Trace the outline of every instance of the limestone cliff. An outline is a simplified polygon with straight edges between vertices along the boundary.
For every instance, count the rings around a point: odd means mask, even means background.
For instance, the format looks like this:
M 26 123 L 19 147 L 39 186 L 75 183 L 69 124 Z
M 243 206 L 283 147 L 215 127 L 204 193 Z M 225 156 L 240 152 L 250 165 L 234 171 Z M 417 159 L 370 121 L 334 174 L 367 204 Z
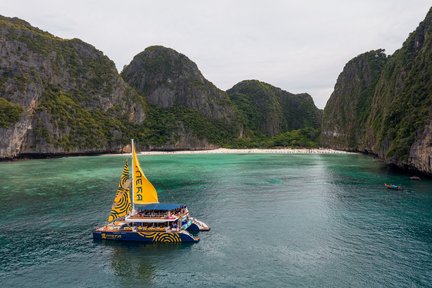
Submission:
M 432 174 L 431 158 L 432 143 L 426 140 L 431 138 L 430 122 L 432 118 L 432 8 L 425 19 L 403 44 L 402 48 L 396 51 L 390 58 L 384 69 L 376 88 L 371 110 L 371 114 L 368 120 L 368 126 L 372 129 L 368 131 L 366 140 L 370 145 L 370 149 L 388 162 L 401 167 L 414 168 Z
M 431 141 L 432 123 L 432 8 L 424 20 L 415 31 L 411 33 L 400 49 L 390 56 L 382 68 L 377 81 L 371 75 L 381 69 L 360 69 L 361 57 L 353 60 L 356 65 L 346 65 L 354 70 L 351 74 L 344 70 L 339 78 L 334 91 L 324 110 L 323 135 L 323 143 L 336 148 L 360 151 L 366 151 L 377 155 L 388 163 L 402 168 L 415 169 L 425 173 L 432 174 L 432 145 Z M 369 78 L 373 80 L 363 87 L 355 84 Z M 342 89 L 339 87 L 349 87 L 353 84 L 358 90 Z M 370 59 L 363 63 L 371 63 Z M 345 119 L 337 118 L 345 115 Z M 368 92 L 371 88 L 374 93 Z
M 125 123 L 142 123 L 145 118 L 146 101 L 126 84 L 118 74 L 113 62 L 92 46 L 77 39 L 65 40 L 33 27 L 25 21 L 15 18 L 0 17 L 0 113 L 0 158 L 10 158 L 18 155 L 47 153 L 58 154 L 112 151 L 121 149 L 126 140 L 123 132 Z
M 308 94 L 293 94 L 266 83 L 255 80 L 246 80 L 237 84 L 227 91 L 228 94 L 240 112 L 245 122 L 245 132 L 254 134 L 255 135 L 274 136 L 284 132 L 308 127 L 311 128 L 319 128 L 321 124 L 322 111 L 317 108 L 314 103 L 312 97 Z
M 371 104 L 374 94 L 376 86 L 384 66 L 387 61 L 387 57 L 382 50 L 375 50 L 359 55 L 347 63 L 338 78 L 333 92 L 326 105 L 323 115 L 321 140 L 324 145 L 339 149 L 357 151 L 362 151 L 367 150 L 367 146 L 365 142 L 365 137 L 367 128 L 366 123 L 370 113 Z
M 242 124 L 228 95 L 203 77 L 196 64 L 184 55 L 172 49 L 161 46 L 150 46 L 134 57 L 130 64 L 125 67 L 121 74 L 124 80 L 144 96 L 152 106 L 151 113 L 155 122 L 166 122 L 166 128 L 167 136 L 158 143 L 166 149 L 177 149 L 181 148 L 196 149 L 212 148 L 216 145 L 221 145 L 241 136 Z M 168 123 L 167 118 L 171 118 L 175 123 Z M 147 147 L 154 147 L 154 143 L 149 143 Z M 179 139 L 184 139 L 179 146 Z

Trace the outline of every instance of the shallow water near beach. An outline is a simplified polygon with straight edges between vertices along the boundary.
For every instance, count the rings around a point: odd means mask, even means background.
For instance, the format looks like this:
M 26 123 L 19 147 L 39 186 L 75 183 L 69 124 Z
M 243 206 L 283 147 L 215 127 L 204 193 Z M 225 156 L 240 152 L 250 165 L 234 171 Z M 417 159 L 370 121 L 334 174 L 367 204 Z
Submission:
M 2 287 L 175 287 L 352 287 L 410 286 L 425 287 L 432 285 L 432 180 L 410 181 L 407 176 L 390 171 L 379 161 L 366 156 L 354 154 L 337 155 L 205 154 L 201 155 L 164 155 L 140 156 L 141 164 L 147 176 L 158 190 L 161 202 L 187 204 L 193 216 L 208 223 L 213 229 L 209 232 L 199 234 L 201 241 L 196 244 L 179 244 L 175 245 L 110 242 L 93 242 L 91 232 L 95 226 L 103 223 L 108 215 L 126 156 L 79 157 L 9 162 L 0 163 L 0 282 Z M 385 190 L 383 182 L 404 185 L 404 191 Z

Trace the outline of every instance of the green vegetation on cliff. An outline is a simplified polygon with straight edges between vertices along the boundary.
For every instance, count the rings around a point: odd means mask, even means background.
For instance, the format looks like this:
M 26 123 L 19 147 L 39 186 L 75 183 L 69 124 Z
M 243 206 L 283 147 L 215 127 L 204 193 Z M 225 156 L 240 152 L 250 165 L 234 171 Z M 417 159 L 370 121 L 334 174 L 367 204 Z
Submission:
M 367 137 L 374 143 L 372 149 L 390 161 L 403 162 L 407 163 L 411 147 L 414 142 L 423 132 L 426 125 L 431 120 L 432 103 L 432 8 L 424 20 L 419 26 L 408 38 L 400 49 L 392 55 L 384 69 L 377 87 L 371 115 L 368 122 L 369 126 L 373 128 Z
M 148 106 L 144 98 L 121 79 L 113 62 L 94 47 L 78 39 L 64 40 L 32 26 L 26 22 L 15 18 L 0 17 L 0 47 L 3 57 L 0 68 L 0 96 L 17 103 L 28 112 L 25 124 L 20 127 L 26 131 L 13 131 L 9 134 L 12 140 L 6 142 L 9 147 L 1 151 L 14 151 L 13 153 L 59 153 L 98 151 L 118 151 L 128 142 L 127 125 L 143 123 Z M 19 121 L 20 109 L 4 100 L 0 104 L 7 112 L 7 122 L 1 113 L 1 127 L 6 127 L 7 123 Z M 16 155 L 0 155 L 0 157 L 12 157 Z
M 387 60 L 384 50 L 369 51 L 356 57 L 348 62 L 339 76 L 333 92 L 328 101 L 323 113 L 322 130 L 323 134 L 322 139 L 323 144 L 331 146 L 335 148 L 351 150 L 364 150 L 364 141 L 366 133 L 366 123 L 370 113 L 370 109 L 376 86 Z
M 253 137 L 249 137 L 238 139 L 227 145 L 224 145 L 228 148 L 233 148 L 237 149 L 246 148 L 318 148 L 320 141 L 320 129 L 316 128 L 303 128 L 305 129 L 292 130 L 288 132 L 281 133 L 273 137 L 257 136 Z
M 131 136 L 138 140 L 141 146 L 156 147 L 160 147 L 168 144 L 177 142 L 182 136 L 191 137 L 206 140 L 210 143 L 220 146 L 226 145 L 235 139 L 237 131 L 235 127 L 226 126 L 224 122 L 220 120 L 215 120 L 211 121 L 195 110 L 182 107 L 175 107 L 163 109 L 152 106 L 145 122 L 140 125 L 133 125 L 130 127 L 131 131 Z M 184 135 L 189 133 L 192 135 Z
M 229 96 L 244 120 L 246 135 L 253 137 L 256 136 L 274 136 L 281 133 L 293 130 L 305 128 L 319 128 L 321 124 L 321 112 L 314 104 L 311 96 L 307 94 L 293 94 L 266 83 L 255 80 L 247 80 L 237 84 L 227 91 Z
M 5 128 L 10 127 L 8 126 L 17 122 L 23 110 L 21 106 L 13 103 L 4 98 L 0 97 L 0 127 L 4 127 Z
M 187 141 L 190 148 L 206 148 L 207 143 L 217 145 L 224 145 L 231 142 L 239 136 L 242 124 L 231 101 L 226 93 L 215 86 L 203 77 L 196 64 L 184 55 L 172 49 L 160 46 L 150 46 L 134 57 L 130 64 L 125 67 L 121 74 L 124 79 L 141 94 L 145 96 L 152 107 L 144 125 L 146 132 L 139 133 L 147 136 L 141 142 L 154 147 L 158 145 L 172 149 L 188 147 Z M 198 147 L 192 147 L 193 143 L 199 143 Z
M 321 111 L 314 104 L 311 96 L 307 94 L 293 94 L 266 83 L 255 80 L 247 80 L 239 83 L 227 91 L 227 92 L 240 114 L 244 122 L 244 134 L 243 138 L 233 142 L 232 147 L 263 147 L 267 148 L 272 147 L 318 147 L 318 140 L 319 128 L 321 124 Z
M 378 155 L 389 163 L 402 167 L 407 167 L 419 169 L 423 172 L 432 173 L 432 147 L 431 142 L 432 102 L 432 10 L 431 8 L 425 19 L 403 44 L 402 48 L 398 50 L 388 58 L 379 50 L 366 53 L 355 58 L 348 63 L 339 77 L 335 89 L 324 110 L 322 141 L 325 145 L 336 148 L 360 151 L 367 151 Z
M 200 149 L 235 146 L 242 147 L 316 147 L 321 112 L 314 105 L 311 97 L 306 94 L 295 95 L 257 81 L 248 86 L 236 85 L 239 93 L 233 96 L 234 102 L 228 93 L 219 89 L 203 76 L 194 62 L 172 49 L 159 46 L 153 46 L 136 55 L 120 76 L 111 60 L 94 47 L 78 39 L 65 40 L 34 27 L 22 20 L 0 16 L 0 107 L 0 127 L 9 138 L 0 143 L 0 158 L 15 157 L 21 154 L 53 154 L 121 151 L 129 142 L 129 138 L 135 138 L 143 148 L 156 149 Z
M 135 56 L 132 62 L 121 73 L 122 77 L 132 86 L 145 96 L 152 106 L 145 124 L 146 130 L 139 135 L 146 135 L 141 143 L 147 143 L 152 146 L 179 142 L 177 138 L 183 138 L 178 134 L 185 133 L 192 143 L 195 139 L 200 139 L 209 143 L 226 147 L 231 146 L 256 147 L 259 142 L 262 147 L 274 146 L 272 136 L 298 129 L 307 128 L 319 128 L 321 119 L 321 111 L 316 108 L 311 97 L 306 94 L 295 95 L 259 81 L 243 81 L 226 92 L 221 91 L 203 77 L 196 64 L 183 55 L 171 49 L 159 46 L 152 46 Z M 300 141 L 303 146 L 315 146 L 316 142 Z M 279 139 L 281 144 L 288 145 L 297 145 L 294 140 L 284 142 Z M 240 136 L 240 131 L 242 124 L 244 133 Z M 294 139 L 293 134 L 284 138 Z
M 85 149 L 90 147 L 96 149 L 102 149 L 110 139 L 116 139 L 114 133 L 121 131 L 126 131 L 127 119 L 112 117 L 114 113 L 109 110 L 105 112 L 98 110 L 89 110 L 82 106 L 73 96 L 68 93 L 54 88 L 46 90 L 42 101 L 38 108 L 38 112 L 44 112 L 49 115 L 50 121 L 48 122 L 62 131 L 67 131 L 66 133 L 56 134 L 49 134 L 41 119 L 41 115 L 37 114 L 37 122 L 35 126 L 37 140 L 46 142 L 63 148 L 66 152 L 77 148 L 81 149 Z M 124 137 L 123 141 L 127 143 L 128 139 Z

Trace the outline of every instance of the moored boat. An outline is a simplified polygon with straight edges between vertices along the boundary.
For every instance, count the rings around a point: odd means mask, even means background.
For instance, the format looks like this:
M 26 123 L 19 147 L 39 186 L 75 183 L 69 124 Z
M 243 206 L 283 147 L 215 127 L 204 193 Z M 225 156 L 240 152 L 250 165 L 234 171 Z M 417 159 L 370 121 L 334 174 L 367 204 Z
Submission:
M 173 243 L 190 242 L 197 243 L 200 239 L 189 232 L 209 231 L 210 227 L 205 223 L 194 218 L 190 217 L 189 211 L 186 205 L 159 203 L 157 191 L 151 183 L 145 176 L 141 168 L 135 149 L 134 144 L 132 139 L 132 177 L 129 179 L 129 169 L 127 161 L 126 161 L 117 190 L 117 193 L 106 225 L 96 228 L 93 232 L 93 238 L 97 240 L 112 240 Z

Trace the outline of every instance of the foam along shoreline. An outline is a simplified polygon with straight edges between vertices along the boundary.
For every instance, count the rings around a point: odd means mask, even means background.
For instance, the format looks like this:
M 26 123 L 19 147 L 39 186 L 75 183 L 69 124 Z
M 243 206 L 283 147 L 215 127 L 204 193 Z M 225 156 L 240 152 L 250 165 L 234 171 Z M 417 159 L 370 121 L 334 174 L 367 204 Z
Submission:
M 171 151 L 144 151 L 139 153 L 142 155 L 153 155 L 176 154 L 351 154 L 354 152 L 349 152 L 337 150 L 329 149 L 315 149 L 295 148 L 273 149 L 236 149 L 218 148 L 220 149 L 204 150 L 193 150 Z

